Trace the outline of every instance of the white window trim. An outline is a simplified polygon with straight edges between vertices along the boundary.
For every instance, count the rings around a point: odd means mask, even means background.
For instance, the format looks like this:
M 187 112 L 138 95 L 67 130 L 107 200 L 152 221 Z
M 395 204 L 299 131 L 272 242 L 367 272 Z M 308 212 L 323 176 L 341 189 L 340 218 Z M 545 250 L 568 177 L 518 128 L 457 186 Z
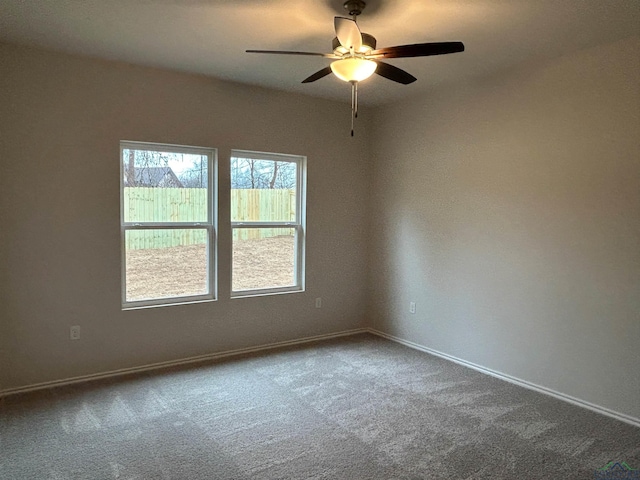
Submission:
M 233 149 L 229 158 L 236 158 L 292 162 L 297 163 L 296 182 L 296 218 L 294 222 L 237 222 L 231 221 L 231 245 L 230 258 L 231 262 L 230 277 L 230 298 L 239 298 L 301 292 L 305 292 L 305 279 L 306 213 L 306 156 L 250 151 Z M 294 285 L 274 288 L 265 288 L 233 291 L 233 232 L 234 228 L 290 228 L 295 229 Z
M 120 141 L 120 215 L 121 237 L 121 301 L 123 310 L 212 301 L 217 299 L 217 223 L 218 219 L 217 158 L 218 153 L 216 148 L 186 146 L 132 141 Z M 206 222 L 124 222 L 124 186 L 123 153 L 125 149 L 157 151 L 203 155 L 208 157 L 208 194 L 209 200 L 208 217 Z M 168 297 L 131 301 L 126 301 L 126 231 L 131 230 L 162 229 L 184 229 L 187 228 L 207 229 L 208 244 L 207 255 L 209 293 L 201 295 L 191 295 L 175 297 Z

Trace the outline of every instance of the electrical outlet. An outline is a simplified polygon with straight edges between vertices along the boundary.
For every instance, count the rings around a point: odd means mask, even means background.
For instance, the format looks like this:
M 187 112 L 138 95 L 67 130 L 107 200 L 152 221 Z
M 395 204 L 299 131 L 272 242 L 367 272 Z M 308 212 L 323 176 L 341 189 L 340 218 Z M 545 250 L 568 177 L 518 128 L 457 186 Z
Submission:
M 322 299 L 319 297 L 315 299 L 315 307 L 317 308 L 321 308 L 322 306 Z
M 414 302 L 410 302 L 409 305 L 409 311 L 411 314 L 415 314 L 416 312 L 416 303 Z
M 71 326 L 70 329 L 70 339 L 73 340 L 79 340 L 80 338 L 80 326 L 76 325 L 77 326 Z

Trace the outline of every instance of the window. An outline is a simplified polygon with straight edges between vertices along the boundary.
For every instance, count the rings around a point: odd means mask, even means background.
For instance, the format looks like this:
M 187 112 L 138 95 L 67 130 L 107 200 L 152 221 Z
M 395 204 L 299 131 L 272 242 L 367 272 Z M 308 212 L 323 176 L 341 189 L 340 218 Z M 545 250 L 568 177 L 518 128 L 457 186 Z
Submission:
M 122 249 L 122 306 L 126 308 L 210 300 L 215 299 L 216 205 L 216 150 L 203 148 L 122 141 L 120 145 L 121 159 L 121 227 Z
M 306 157 L 234 150 L 231 154 L 231 217 L 232 239 L 232 296 L 241 296 L 299 291 L 304 289 L 305 204 Z

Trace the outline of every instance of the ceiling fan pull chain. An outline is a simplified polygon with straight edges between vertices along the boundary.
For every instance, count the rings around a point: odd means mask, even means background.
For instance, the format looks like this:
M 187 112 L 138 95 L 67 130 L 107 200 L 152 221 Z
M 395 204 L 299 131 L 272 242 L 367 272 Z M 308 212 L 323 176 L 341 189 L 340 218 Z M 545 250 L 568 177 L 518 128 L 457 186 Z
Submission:
M 351 82 L 352 87 L 351 104 L 351 114 L 352 112 L 351 121 L 351 135 L 353 138 L 354 134 L 354 124 L 356 109 L 356 86 L 357 82 Z
M 358 118 L 358 83 L 360 82 L 354 82 L 355 92 L 355 96 L 354 94 L 355 100 L 354 98 L 355 110 L 355 118 Z

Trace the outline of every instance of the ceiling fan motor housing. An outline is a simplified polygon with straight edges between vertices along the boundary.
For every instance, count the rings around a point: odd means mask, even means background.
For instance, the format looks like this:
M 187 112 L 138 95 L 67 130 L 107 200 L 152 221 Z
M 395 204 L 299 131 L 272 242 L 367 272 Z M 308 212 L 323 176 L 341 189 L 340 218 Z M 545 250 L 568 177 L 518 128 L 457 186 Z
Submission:
M 376 38 L 369 34 L 363 32 L 361 33 L 362 41 L 362 45 L 368 47 L 367 50 L 376 50 L 376 44 L 377 43 Z M 332 49 L 334 52 L 341 47 L 341 43 L 336 36 L 332 41 Z
M 348 12 L 350 16 L 356 16 L 361 14 L 366 5 L 365 1 L 359 0 L 348 0 L 344 3 L 344 7 Z

